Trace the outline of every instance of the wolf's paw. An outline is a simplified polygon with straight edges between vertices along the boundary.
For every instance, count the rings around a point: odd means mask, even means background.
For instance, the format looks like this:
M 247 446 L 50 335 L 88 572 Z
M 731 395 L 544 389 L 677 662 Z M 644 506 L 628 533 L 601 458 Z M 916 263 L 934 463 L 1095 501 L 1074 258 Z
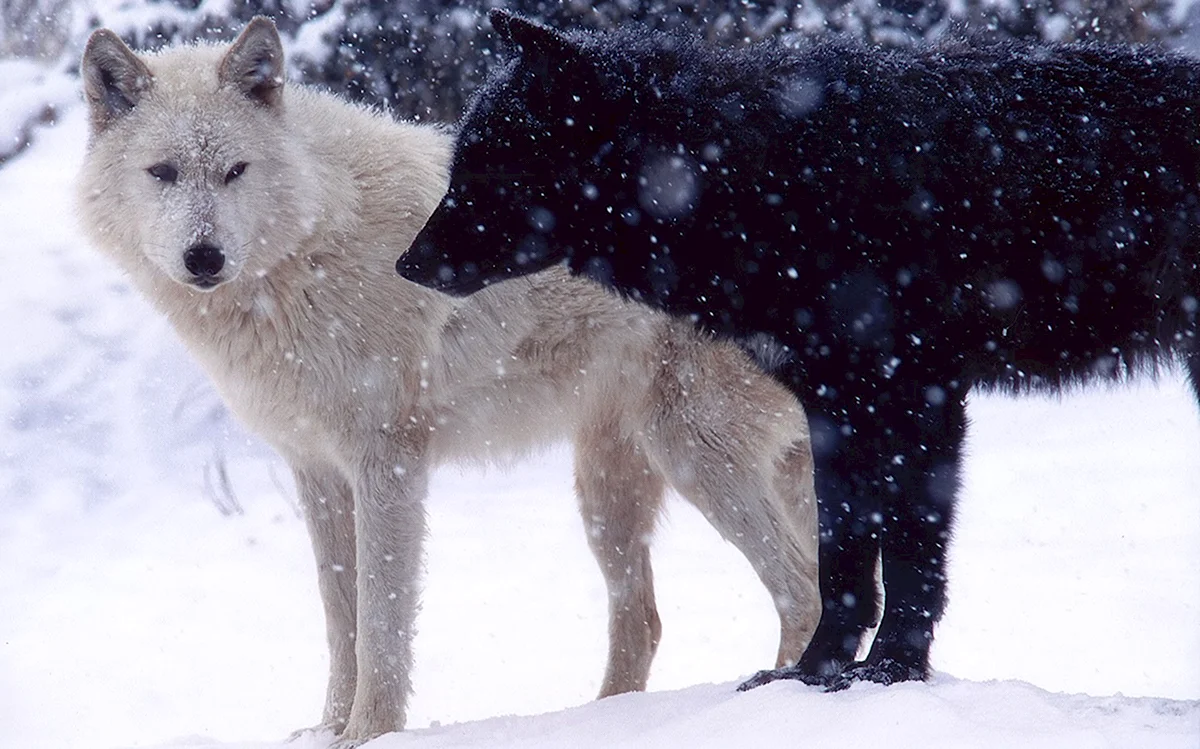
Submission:
M 828 678 L 812 674 L 798 666 L 790 666 L 776 669 L 760 671 L 738 686 L 738 691 L 746 691 L 780 680 L 790 680 L 799 681 L 808 685 L 822 686 L 827 684 Z
M 375 715 L 362 715 L 353 711 L 345 728 L 337 737 L 332 745 L 332 749 L 354 749 L 382 735 L 403 730 L 403 717 L 401 716 L 396 720 L 389 720 L 385 716 Z
M 784 680 L 798 681 L 809 686 L 826 686 L 839 677 L 845 668 L 853 664 L 849 661 L 829 655 L 824 655 L 817 649 L 810 646 L 801 659 L 794 665 L 759 672 L 738 687 L 739 691 L 746 691 L 775 681 Z
M 284 742 L 294 745 L 293 749 L 324 749 L 331 746 L 344 726 L 344 724 L 336 725 L 322 723 L 314 726 L 297 730 L 291 733 Z
M 888 658 L 881 658 L 855 664 L 844 670 L 826 685 L 826 692 L 832 692 L 844 690 L 856 682 L 865 681 L 876 683 L 886 686 L 907 681 L 923 681 L 927 676 L 925 670 L 916 666 L 904 664 Z
M 346 734 L 339 736 L 329 745 L 329 749 L 357 749 L 372 740 L 390 732 L 388 731 L 383 731 L 370 735 L 350 736 Z

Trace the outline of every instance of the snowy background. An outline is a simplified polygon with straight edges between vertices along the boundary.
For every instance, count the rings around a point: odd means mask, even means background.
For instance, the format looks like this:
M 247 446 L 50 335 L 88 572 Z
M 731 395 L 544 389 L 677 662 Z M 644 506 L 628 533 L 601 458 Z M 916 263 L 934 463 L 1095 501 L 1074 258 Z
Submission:
M 857 747 L 1200 747 L 1200 412 L 1177 372 L 1158 382 L 1075 393 L 1062 399 L 973 397 L 966 480 L 950 572 L 950 610 L 937 631 L 932 682 L 891 687 L 860 685 L 834 696 L 790 682 L 736 694 L 737 681 L 773 661 L 778 629 L 770 603 L 747 564 L 689 507 L 676 501 L 655 542 L 655 566 L 664 637 L 647 694 L 589 702 L 599 686 L 606 642 L 604 588 L 575 513 L 567 449 L 559 448 L 506 472 L 442 470 L 432 484 L 426 589 L 419 627 L 409 733 L 382 738 L 371 747 Z M 88 25 L 78 14 L 66 20 L 59 56 L 9 55 L 0 61 L 0 352 L 0 748 L 265 747 L 319 718 L 327 663 L 315 575 L 288 472 L 269 449 L 235 424 L 167 327 L 81 238 L 71 211 L 70 185 L 82 157 L 86 124 L 66 52 Z

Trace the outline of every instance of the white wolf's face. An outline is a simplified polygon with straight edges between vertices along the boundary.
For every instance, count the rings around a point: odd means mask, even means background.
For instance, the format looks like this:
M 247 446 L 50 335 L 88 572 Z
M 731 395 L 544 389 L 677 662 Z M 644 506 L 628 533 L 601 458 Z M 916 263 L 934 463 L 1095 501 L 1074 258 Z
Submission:
M 282 237 L 294 235 L 301 227 L 278 225 L 297 222 L 294 187 L 301 179 L 289 167 L 287 139 L 282 118 L 282 49 L 272 23 L 252 23 L 223 56 L 218 48 L 194 47 L 142 60 L 109 31 L 95 32 L 84 54 L 82 70 L 91 113 L 92 135 L 80 202 L 92 225 L 101 226 L 102 244 L 128 252 L 134 248 L 172 281 L 208 291 L 245 273 L 266 274 L 288 245 Z

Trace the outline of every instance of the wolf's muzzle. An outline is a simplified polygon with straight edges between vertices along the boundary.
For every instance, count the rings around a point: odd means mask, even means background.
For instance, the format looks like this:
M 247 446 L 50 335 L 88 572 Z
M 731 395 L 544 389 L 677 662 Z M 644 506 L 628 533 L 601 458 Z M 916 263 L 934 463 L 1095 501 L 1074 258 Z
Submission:
M 487 284 L 487 280 L 479 274 L 474 262 L 457 267 L 448 262 L 432 243 L 418 236 L 409 250 L 396 261 L 396 272 L 407 280 L 452 296 L 459 297 L 467 296 L 484 288 Z

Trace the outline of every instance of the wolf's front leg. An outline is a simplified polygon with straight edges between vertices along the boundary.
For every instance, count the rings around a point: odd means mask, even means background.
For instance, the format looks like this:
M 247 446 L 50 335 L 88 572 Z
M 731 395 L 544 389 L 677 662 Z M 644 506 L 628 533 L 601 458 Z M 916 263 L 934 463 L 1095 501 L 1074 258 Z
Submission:
M 344 746 L 355 746 L 385 733 L 401 730 L 405 723 L 407 698 L 411 690 L 412 641 L 418 596 L 418 580 L 425 526 L 424 501 L 428 485 L 427 438 L 415 427 L 410 433 L 388 434 L 365 456 L 355 486 L 358 608 L 357 613 L 357 686 L 349 721 L 341 737 Z
M 356 544 L 354 503 L 350 485 L 334 467 L 310 461 L 292 460 L 293 471 L 314 551 L 320 592 L 325 613 L 327 638 L 330 655 L 330 669 L 325 706 L 321 723 L 310 731 L 329 731 L 336 735 L 345 728 L 350 714 L 356 683 L 355 639 L 356 635 Z

